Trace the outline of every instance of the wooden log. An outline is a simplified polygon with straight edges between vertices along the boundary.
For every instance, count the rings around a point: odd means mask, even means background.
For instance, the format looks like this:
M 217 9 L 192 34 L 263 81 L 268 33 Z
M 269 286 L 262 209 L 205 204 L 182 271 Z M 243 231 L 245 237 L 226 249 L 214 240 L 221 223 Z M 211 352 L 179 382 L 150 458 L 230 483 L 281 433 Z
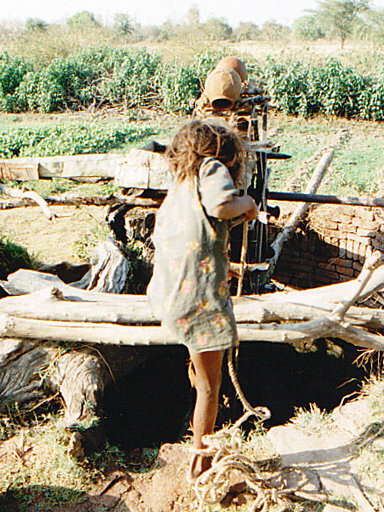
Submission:
M 34 191 L 25 191 L 0 184 L 0 192 L 9 196 L 22 199 L 29 199 L 33 201 L 39 205 L 48 219 L 53 220 L 57 215 L 50 210 L 48 205 L 46 201 Z
M 80 300 L 105 303 L 110 303 L 124 307 L 147 303 L 146 295 L 138 295 L 103 293 L 78 289 L 72 286 L 64 284 L 57 276 L 26 269 L 21 269 L 9 275 L 6 281 L 0 279 L 0 285 L 11 295 L 23 295 L 49 287 L 57 288 L 67 300 Z M 240 303 L 242 308 L 248 308 L 250 315 L 253 309 L 257 311 L 256 303 L 265 302 L 273 307 L 283 303 L 301 307 L 299 315 L 305 315 L 306 308 L 314 308 L 328 311 L 331 306 L 341 301 L 355 288 L 355 280 L 345 282 L 301 291 L 281 292 L 252 296 L 244 296 L 240 298 L 234 298 L 235 307 Z M 369 279 L 357 299 L 362 300 L 384 287 L 384 264 L 373 271 Z
M 56 343 L 13 338 L 1 339 L 0 340 L 0 411 L 12 403 L 27 404 L 30 409 L 59 393 L 63 399 L 65 415 L 64 420 L 66 425 L 71 425 L 84 420 L 88 421 L 99 416 L 105 386 L 112 381 L 126 375 L 144 361 L 148 356 L 148 350 L 144 347 L 117 347 L 99 346 L 96 351 L 90 347 L 76 345 L 76 350 L 65 350 Z
M 86 205 L 104 206 L 108 205 L 112 206 L 122 204 L 120 205 L 134 206 L 146 208 L 151 207 L 156 207 L 160 206 L 162 199 L 143 198 L 139 197 L 121 196 L 115 196 L 114 195 L 105 197 L 99 196 L 86 197 L 74 196 L 59 197 L 55 198 L 46 196 L 42 198 L 48 205 L 54 205 L 58 206 L 67 205 L 73 205 L 77 206 Z M 23 207 L 34 206 L 36 202 L 31 199 L 24 197 L 15 201 L 0 201 L 0 210 L 4 210 Z
M 52 320 L 82 322 L 107 323 L 115 323 L 124 325 L 137 324 L 144 324 L 159 323 L 159 320 L 153 316 L 146 301 L 129 302 L 124 304 L 120 303 L 115 304 L 111 302 L 102 301 L 80 300 L 72 300 L 71 296 L 65 295 L 58 289 L 54 287 L 50 287 L 22 296 L 11 297 L 6 297 L 0 300 L 0 312 L 15 316 L 45 320 Z
M 97 246 L 91 261 L 92 266 L 90 271 L 79 281 L 71 285 L 88 290 L 93 290 L 101 292 L 112 293 L 120 293 L 124 287 L 130 267 L 130 263 L 125 258 L 114 240 L 110 237 Z
M 106 293 L 94 291 L 83 290 L 70 285 L 65 284 L 56 276 L 51 274 L 34 271 L 30 271 L 26 269 L 21 269 L 8 276 L 7 281 L 0 281 L 0 285 L 11 295 L 21 295 L 40 290 L 44 288 L 53 286 L 63 292 L 65 296 L 72 300 L 86 300 L 95 302 L 99 300 L 105 302 L 119 304 L 123 306 L 128 306 L 133 303 L 142 302 L 146 302 L 146 296 L 128 295 L 124 295 L 112 293 Z
M 179 340 L 175 339 L 164 326 L 147 326 L 106 324 L 86 322 L 66 322 L 37 320 L 10 316 L 3 314 L 0 317 L 0 336 L 30 339 L 41 339 L 49 341 L 93 343 L 111 345 L 119 345 L 142 346 L 180 344 Z M 384 350 L 384 337 L 370 333 L 361 328 L 352 326 L 344 326 L 328 318 L 288 325 L 273 324 L 246 324 L 238 327 L 239 341 L 286 343 L 296 343 L 311 342 L 320 338 L 329 336 L 342 339 L 357 346 L 369 349 Z
M 114 183 L 118 186 L 128 188 L 135 188 L 163 190 L 167 190 L 173 179 L 172 175 L 169 170 L 168 160 L 163 154 L 141 149 L 133 149 L 128 153 L 124 162 L 116 170 Z
M 45 320 L 102 323 L 112 323 L 124 325 L 145 324 L 159 324 L 160 320 L 153 315 L 144 296 L 137 296 L 138 300 L 123 304 L 101 301 L 89 301 L 81 299 L 71 300 L 71 296 L 66 295 L 54 287 L 48 287 L 23 296 L 7 297 L 0 300 L 0 312 L 13 316 Z M 319 319 L 332 312 L 335 305 L 331 302 L 320 307 L 289 302 L 289 294 L 285 295 L 286 300 L 281 296 L 282 301 L 274 300 L 274 293 L 260 296 L 244 296 L 240 298 L 234 298 L 234 308 L 236 320 L 239 326 L 245 323 L 260 323 L 305 321 Z M 351 307 L 346 316 L 351 324 L 372 329 L 379 329 L 384 327 L 384 310 L 358 307 Z
M 289 239 L 300 221 L 304 216 L 308 209 L 309 205 L 307 202 L 302 205 L 298 206 L 289 219 L 287 223 L 271 245 L 271 246 L 274 251 L 274 256 L 270 259 L 268 261 L 270 265 L 270 273 L 273 273 L 284 243 Z M 305 194 L 312 194 L 316 192 L 321 182 L 333 159 L 334 151 L 330 150 L 322 157 L 315 170 L 305 190 Z

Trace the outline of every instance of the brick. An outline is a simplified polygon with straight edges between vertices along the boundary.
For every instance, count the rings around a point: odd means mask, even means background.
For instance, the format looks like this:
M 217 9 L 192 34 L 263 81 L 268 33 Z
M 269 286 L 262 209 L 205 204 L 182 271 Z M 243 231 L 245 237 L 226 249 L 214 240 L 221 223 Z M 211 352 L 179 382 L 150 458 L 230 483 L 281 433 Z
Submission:
M 376 239 L 372 239 L 372 245 L 374 249 L 382 251 L 384 250 L 384 244 Z
M 370 237 L 363 237 L 356 235 L 358 234 L 351 233 L 347 233 L 346 235 L 346 239 L 349 240 L 351 240 L 355 242 L 365 243 L 369 243 Z
M 341 214 L 337 215 L 333 220 L 341 224 L 341 228 L 339 225 L 339 229 L 341 229 L 346 225 L 352 224 L 352 218 L 353 216 Z
M 377 229 L 372 229 L 358 228 L 356 233 L 358 236 L 365 237 L 375 237 L 376 235 Z
M 336 267 L 331 263 L 325 262 L 327 263 L 320 263 L 322 262 L 318 263 L 318 268 L 324 269 L 326 270 L 335 271 Z
M 357 229 L 358 229 L 357 227 L 352 225 L 353 224 L 343 224 L 343 225 L 339 230 L 340 232 L 345 233 L 356 233 Z
M 347 240 L 346 247 L 346 257 L 352 259 L 353 255 L 353 241 L 351 240 Z
M 338 230 L 339 228 L 339 224 L 341 224 L 337 222 L 332 220 L 327 220 L 326 224 L 326 228 L 330 230 Z
M 319 276 L 333 280 L 337 280 L 339 276 L 340 275 L 336 272 L 333 272 L 322 269 L 319 269 L 315 271 L 316 278 L 318 276 Z
M 366 256 L 365 251 L 364 253 L 360 252 L 359 255 L 359 261 L 360 263 L 364 263 Z
M 373 222 L 375 218 L 374 212 L 372 210 L 364 208 L 360 208 L 358 214 L 357 212 L 357 216 L 361 218 L 363 224 L 367 222 Z
M 338 257 L 339 258 L 334 258 L 331 260 L 334 265 L 336 265 L 344 267 L 352 267 L 353 263 L 352 260 L 345 259 Z
M 353 276 L 355 273 L 353 268 L 348 268 L 340 266 L 336 266 L 336 271 L 342 275 Z
M 351 206 L 347 205 L 341 205 L 337 207 L 337 214 L 335 214 L 339 217 L 345 216 L 348 217 L 354 217 L 356 213 L 356 209 Z
M 346 256 L 346 239 L 345 241 L 344 239 L 339 241 L 339 255 L 342 259 L 343 258 Z
M 353 248 L 353 260 L 357 261 L 359 258 L 359 249 L 360 243 L 356 241 L 354 241 Z
M 358 262 L 354 262 L 353 264 L 353 268 L 357 271 L 360 272 L 362 268 L 362 264 Z
M 362 226 L 362 219 L 359 217 L 354 217 L 351 219 L 352 225 L 353 225 L 357 227 L 358 228 Z

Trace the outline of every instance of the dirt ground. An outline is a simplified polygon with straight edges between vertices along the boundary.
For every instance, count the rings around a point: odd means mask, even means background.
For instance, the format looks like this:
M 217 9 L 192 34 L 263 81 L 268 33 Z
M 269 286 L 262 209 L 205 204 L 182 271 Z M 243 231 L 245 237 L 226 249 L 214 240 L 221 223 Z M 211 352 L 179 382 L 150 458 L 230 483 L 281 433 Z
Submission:
M 28 504 L 0 496 L 0 512 L 164 512 L 187 512 L 198 511 L 198 503 L 193 486 L 186 481 L 188 462 L 191 455 L 184 444 L 165 444 L 160 449 L 159 454 L 152 469 L 143 473 L 129 472 L 113 466 L 107 469 L 105 474 L 79 504 L 52 504 L 42 498 L 41 502 Z M 93 206 L 79 207 L 64 206 L 51 208 L 62 217 L 49 222 L 38 207 L 31 207 L 0 211 L 0 232 L 13 242 L 21 244 L 32 255 L 44 264 L 66 261 L 77 263 L 84 262 L 84 257 L 98 238 L 108 231 L 105 222 L 106 208 Z M 18 449 L 17 440 L 11 439 L 0 443 L 0 471 L 9 471 L 14 465 L 31 463 L 38 454 L 38 447 L 24 444 L 22 450 Z M 232 512 L 244 512 L 249 509 L 255 497 L 245 491 L 244 479 L 239 479 L 234 481 L 226 500 L 216 508 L 206 505 L 204 512 L 220 510 Z M 337 512 L 352 510 L 372 512 L 384 510 L 384 508 L 374 508 L 366 499 L 359 486 L 353 488 L 358 494 L 361 505 L 358 509 L 349 504 L 341 506 L 339 502 L 329 498 L 328 502 L 314 502 L 302 505 L 296 504 L 294 510 L 298 512 L 310 511 Z M 318 440 L 309 439 L 308 443 L 315 443 L 323 458 L 313 460 L 322 467 L 328 464 L 336 480 L 350 477 L 349 472 L 343 472 L 345 468 L 342 464 L 337 467 L 342 473 L 335 474 L 335 458 L 328 460 L 322 456 L 329 453 L 330 457 L 347 458 L 347 454 L 325 444 L 323 448 Z M 281 447 L 280 453 L 292 456 L 292 448 L 287 440 L 285 448 Z M 310 452 L 306 444 L 301 445 L 293 438 L 294 443 L 300 447 L 299 454 Z M 270 508 L 271 512 L 277 510 L 281 512 L 287 508 L 274 509 Z M 295 463 L 295 459 L 291 457 L 289 464 Z M 28 485 L 24 491 L 28 494 Z M 326 434 L 327 442 L 330 436 Z
M 31 207 L 0 210 L 0 234 L 11 241 L 24 247 L 29 254 L 44 264 L 51 264 L 66 261 L 73 263 L 82 263 L 87 255 L 92 252 L 92 247 L 103 234 L 107 233 L 108 228 L 105 222 L 106 207 L 90 206 L 54 206 L 49 209 L 59 216 L 51 221 L 47 218 L 39 207 L 31 206 Z

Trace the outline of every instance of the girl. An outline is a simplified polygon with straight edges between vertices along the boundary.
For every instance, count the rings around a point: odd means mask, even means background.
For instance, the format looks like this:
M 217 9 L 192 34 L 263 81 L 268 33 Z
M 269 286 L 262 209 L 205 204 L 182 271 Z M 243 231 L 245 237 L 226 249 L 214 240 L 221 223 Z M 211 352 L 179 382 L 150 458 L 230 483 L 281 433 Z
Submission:
M 155 247 L 154 273 L 147 291 L 148 297 L 153 309 L 174 336 L 188 347 L 191 360 L 192 383 L 196 389 L 196 402 L 192 420 L 194 448 L 204 448 L 202 437 L 213 432 L 217 414 L 222 364 L 224 351 L 237 343 L 237 333 L 228 284 L 228 258 L 229 220 L 243 215 L 245 221 L 257 218 L 258 210 L 254 200 L 248 195 L 238 196 L 238 185 L 244 166 L 245 155 L 242 140 L 234 131 L 215 120 L 209 121 L 194 120 L 182 127 L 175 137 L 167 153 L 175 179 L 157 215 L 153 239 Z M 194 481 L 199 475 L 210 467 L 211 459 L 195 453 L 190 464 L 189 480 Z

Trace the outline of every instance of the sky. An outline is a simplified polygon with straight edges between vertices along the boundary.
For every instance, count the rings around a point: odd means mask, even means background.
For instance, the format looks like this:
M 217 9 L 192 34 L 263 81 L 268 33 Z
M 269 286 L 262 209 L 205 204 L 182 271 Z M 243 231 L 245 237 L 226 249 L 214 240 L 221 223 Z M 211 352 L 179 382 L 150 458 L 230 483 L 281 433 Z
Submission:
M 84 10 L 91 12 L 103 23 L 111 22 L 115 13 L 126 13 L 136 22 L 146 25 L 159 25 L 169 19 L 176 22 L 184 19 L 190 7 L 194 4 L 200 9 L 201 22 L 210 17 L 222 18 L 234 28 L 242 21 L 249 21 L 261 26 L 266 20 L 274 20 L 282 24 L 289 25 L 297 18 L 306 13 L 306 9 L 315 9 L 318 4 L 316 0 L 195 0 L 188 1 L 172 0 L 66 0 L 62 1 L 52 0 L 0 0 L 0 22 L 20 21 L 24 22 L 29 18 L 38 18 L 50 23 L 60 21 Z M 384 8 L 384 0 L 375 0 L 372 6 Z

